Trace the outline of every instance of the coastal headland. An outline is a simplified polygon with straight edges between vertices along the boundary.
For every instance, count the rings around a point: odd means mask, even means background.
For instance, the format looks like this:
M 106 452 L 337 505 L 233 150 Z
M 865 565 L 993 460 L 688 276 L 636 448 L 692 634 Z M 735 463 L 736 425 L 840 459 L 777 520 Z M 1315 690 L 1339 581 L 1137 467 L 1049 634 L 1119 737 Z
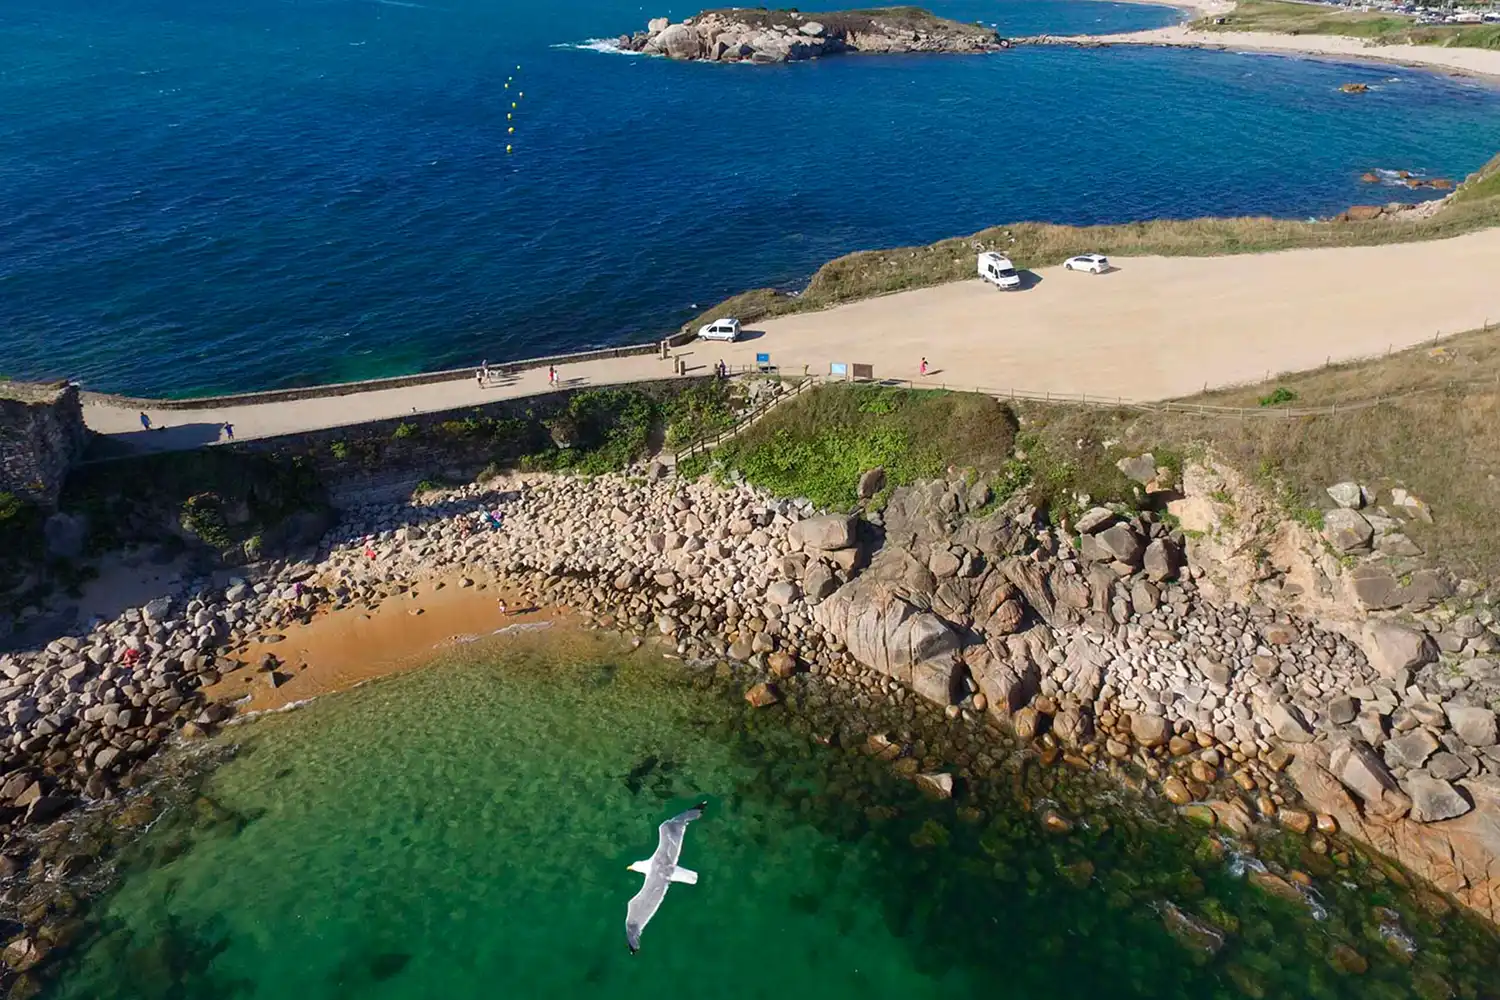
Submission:
M 80 413 L 117 451 L 84 472 L 126 496 L 143 464 L 214 443 L 224 465 L 196 486 L 191 471 L 130 556 L 134 579 L 69 580 L 95 618 L 0 656 L 3 861 L 19 930 L 5 946 L 6 976 L 31 988 L 74 924 L 67 879 L 98 870 L 81 802 L 150 814 L 138 791 L 160 749 L 222 736 L 237 714 L 284 707 L 425 662 L 426 652 L 521 626 L 599 629 L 730 681 L 766 713 L 815 696 L 870 719 L 855 744 L 934 797 L 969 809 L 965 783 L 1003 773 L 1003 761 L 1107 776 L 1246 850 L 1250 883 L 1268 896 L 1311 911 L 1339 880 L 1368 879 L 1415 902 L 1383 910 L 1366 941 L 1329 941 L 1329 966 L 1360 976 L 1376 950 L 1457 916 L 1450 898 L 1491 922 L 1500 919 L 1500 598 L 1490 574 L 1433 562 L 1466 529 L 1492 536 L 1480 459 L 1452 460 L 1452 441 L 1491 441 L 1500 394 L 1485 388 L 1495 373 L 1498 163 L 1431 208 L 1308 224 L 1247 220 L 1070 229 L 1005 227 L 931 247 L 857 255 L 828 266 L 801 297 L 756 292 L 718 310 L 753 320 L 742 345 L 667 343 L 663 351 L 563 363 L 560 388 L 542 367 L 380 388 L 199 404 L 88 397 Z M 576 463 L 591 414 L 560 399 L 611 384 L 705 375 L 717 359 L 753 369 L 761 352 L 779 369 L 732 383 L 733 417 L 696 423 L 718 447 L 668 468 L 661 425 L 601 429 L 598 465 Z M 1000 400 L 1009 387 L 1149 402 L 1322 364 L 1327 379 L 1259 385 L 1231 419 L 1277 428 L 1288 463 L 1315 451 L 1334 476 L 1299 478 L 1216 427 L 1139 423 L 1127 408 L 1029 408 Z M 83 537 L 123 540 L 144 523 L 94 496 L 47 519 L 46 542 L 74 540 L 71 556 L 37 556 L 36 575 L 88 563 Z M 972 395 L 853 384 L 784 391 L 835 362 L 874 364 L 876 379 L 918 383 L 917 358 L 931 359 L 927 383 L 987 389 Z M 1033 288 L 1013 297 L 967 281 L 976 250 L 1014 248 Z M 1234 933 L 1169 900 L 1158 911 L 1165 929 L 1209 961 Z M 1319 404 L 1338 376 L 1369 387 L 1355 409 L 1369 424 L 1276 410 L 1294 401 Z M 388 444 L 433 466 L 435 479 L 393 500 L 383 476 Z M 1370 470 L 1378 446 L 1425 452 L 1427 480 Z M 484 452 L 518 466 L 522 435 L 565 471 L 470 469 Z M 1119 270 L 1099 277 L 1061 271 L 1056 261 L 1086 248 L 1110 251 Z M 1491 971 L 1482 957 L 1423 975 L 1436 996 Z M 464 413 L 508 397 L 558 404 L 545 418 Z M 1080 817 L 1043 805 L 1032 819 L 1058 838 L 1080 832 Z M 337 499 L 313 481 L 336 465 L 350 478 Z M 301 529 L 240 539 L 257 517 Z M 1390 361 L 1341 369 L 1331 363 L 1390 352 Z M 1257 853 L 1262 837 L 1294 848 Z M 1414 348 L 1465 328 L 1479 333 Z
M 998 51 L 1007 45 L 993 29 L 945 19 L 917 7 L 890 7 L 817 13 L 759 8 L 710 9 L 676 24 L 663 17 L 651 20 L 646 31 L 618 38 L 621 50 L 642 52 L 680 60 L 766 64 L 792 62 L 845 53 L 981 53 Z

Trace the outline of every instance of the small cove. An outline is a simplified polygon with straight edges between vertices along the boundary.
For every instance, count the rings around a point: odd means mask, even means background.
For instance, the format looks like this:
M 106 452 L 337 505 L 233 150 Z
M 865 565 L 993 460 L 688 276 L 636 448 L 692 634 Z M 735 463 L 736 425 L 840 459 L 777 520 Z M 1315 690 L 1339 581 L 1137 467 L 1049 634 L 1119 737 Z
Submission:
M 1260 851 L 1270 865 L 1317 870 L 1316 896 L 1289 902 L 1250 886 L 1233 849 L 1126 792 L 1062 768 L 994 766 L 967 734 L 912 708 L 835 709 L 815 685 L 797 687 L 791 705 L 754 713 L 739 698 L 741 683 L 571 630 L 475 645 L 432 666 L 229 730 L 240 751 L 170 809 L 122 860 L 123 882 L 92 911 L 93 926 L 47 996 L 109 1000 L 474 996 L 645 997 L 695 981 L 713 996 L 928 997 L 944 996 L 1339 997 L 1482 996 L 1495 975 L 1493 942 L 1467 917 L 1422 903 L 1358 861 L 1346 869 L 1273 841 Z M 710 811 L 690 832 L 682 862 L 702 873 L 699 886 L 674 888 L 633 960 L 623 947 L 622 908 L 639 883 L 624 866 L 652 850 L 655 824 L 701 794 Z M 862 748 L 864 732 L 884 728 L 910 739 L 913 754 L 976 772 L 952 802 L 931 802 Z M 1164 927 L 1169 903 L 1227 940 L 1215 957 L 1173 938 Z M 1329 956 L 1343 943 L 1369 960 L 1363 976 L 1339 974 Z M 1040 820 L 1048 808 L 1070 817 L 1070 833 L 1047 832 Z M 1414 955 L 1391 945 L 1393 926 L 1416 939 Z

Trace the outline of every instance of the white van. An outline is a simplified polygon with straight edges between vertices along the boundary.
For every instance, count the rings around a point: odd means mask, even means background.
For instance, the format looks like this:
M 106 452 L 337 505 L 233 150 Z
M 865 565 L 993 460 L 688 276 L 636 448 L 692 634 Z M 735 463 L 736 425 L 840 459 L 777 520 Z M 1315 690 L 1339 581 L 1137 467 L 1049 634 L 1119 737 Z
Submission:
M 698 332 L 698 339 L 734 342 L 740 337 L 741 329 L 738 319 L 725 317 L 718 319 L 701 327 Z
M 985 252 L 978 256 L 977 269 L 981 279 L 993 283 L 998 289 L 1007 290 L 1020 288 L 1021 279 L 1009 258 L 1002 254 L 994 252 Z

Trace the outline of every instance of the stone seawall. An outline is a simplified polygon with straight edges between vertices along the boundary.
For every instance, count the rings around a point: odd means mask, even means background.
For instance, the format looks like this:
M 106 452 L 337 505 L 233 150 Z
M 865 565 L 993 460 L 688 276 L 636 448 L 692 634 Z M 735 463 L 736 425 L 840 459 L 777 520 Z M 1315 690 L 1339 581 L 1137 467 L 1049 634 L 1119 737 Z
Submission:
M 78 390 L 72 384 L 38 385 L 19 383 L 0 383 L 0 490 L 45 507 L 55 505 L 68 471 L 81 455 L 86 441 L 86 436 Z
M 212 396 L 172 399 L 152 399 L 86 391 L 82 395 L 83 402 L 131 409 L 147 409 L 183 411 L 263 404 L 332 397 L 473 379 L 477 365 L 463 368 L 341 383 Z M 501 374 L 553 365 L 574 364 L 587 361 L 638 356 L 657 353 L 663 349 L 660 341 L 532 358 L 489 365 L 490 371 Z

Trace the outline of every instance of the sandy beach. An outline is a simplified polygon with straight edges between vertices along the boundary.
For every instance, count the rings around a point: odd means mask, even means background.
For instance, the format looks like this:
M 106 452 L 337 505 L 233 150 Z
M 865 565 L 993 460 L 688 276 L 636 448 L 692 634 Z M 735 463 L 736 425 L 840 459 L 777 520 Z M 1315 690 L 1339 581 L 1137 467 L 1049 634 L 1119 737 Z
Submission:
M 1500 82 L 1500 51 L 1474 48 L 1416 45 L 1378 45 L 1358 38 L 1332 35 L 1291 35 L 1257 32 L 1214 32 L 1194 31 L 1185 24 L 1147 31 L 1099 36 L 1052 37 L 1049 41 L 1060 44 L 1115 45 L 1148 45 L 1272 53 L 1342 60 L 1372 61 L 1485 78 Z M 1231 4 L 1214 4 L 1190 8 L 1195 16 L 1213 16 L 1233 9 Z
M 465 588 L 456 574 L 416 580 L 408 592 L 390 596 L 375 607 L 353 606 L 317 615 L 310 622 L 249 642 L 228 657 L 246 666 L 225 674 L 220 682 L 205 692 L 211 699 L 241 701 L 240 712 L 272 711 L 356 686 L 371 679 L 430 664 L 448 652 L 469 648 L 492 648 L 495 643 L 526 635 L 566 621 L 562 608 L 536 606 L 517 593 L 480 580 Z M 277 686 L 265 682 L 266 672 L 258 668 L 269 653 L 279 661 Z M 504 600 L 508 609 L 502 613 L 497 602 Z

